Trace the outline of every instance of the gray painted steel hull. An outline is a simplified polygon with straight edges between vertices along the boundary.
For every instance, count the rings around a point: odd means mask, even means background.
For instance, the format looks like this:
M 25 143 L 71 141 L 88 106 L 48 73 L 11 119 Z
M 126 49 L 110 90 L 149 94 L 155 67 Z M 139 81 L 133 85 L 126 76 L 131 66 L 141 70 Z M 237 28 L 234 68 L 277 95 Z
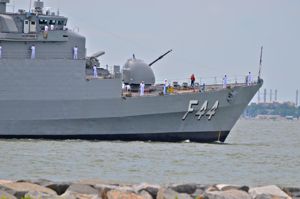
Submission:
M 236 87 L 232 90 L 226 89 L 201 93 L 184 94 L 164 96 L 153 96 L 122 98 L 83 100 L 12 100 L 0 101 L 1 114 L 0 115 L 0 138 L 34 138 L 57 139 L 84 139 L 107 140 L 138 140 L 145 141 L 149 140 L 156 141 L 176 141 L 189 140 L 197 142 L 203 142 L 224 141 L 232 128 L 249 102 L 253 97 L 261 85 L 261 84 L 245 87 Z M 201 106 L 207 99 L 209 108 L 217 101 L 219 101 L 219 106 L 214 116 L 209 121 L 207 116 L 202 117 L 199 121 L 195 114 Z M 199 104 L 194 107 L 194 111 L 188 115 L 184 121 L 182 118 L 187 111 L 191 100 L 198 100 Z M 229 101 L 228 96 L 231 92 L 235 93 L 234 97 Z

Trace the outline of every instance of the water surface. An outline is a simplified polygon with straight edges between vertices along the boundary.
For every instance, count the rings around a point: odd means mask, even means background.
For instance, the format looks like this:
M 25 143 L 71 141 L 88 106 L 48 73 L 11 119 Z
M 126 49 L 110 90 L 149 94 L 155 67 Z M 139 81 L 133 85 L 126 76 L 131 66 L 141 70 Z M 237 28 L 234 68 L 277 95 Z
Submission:
M 93 142 L 76 140 L 76 141 L 15 140 L 0 140 L 0 178 L 9 179 L 34 179 L 43 178 L 58 181 L 67 181 L 91 178 L 137 183 L 142 182 L 157 183 L 161 184 L 174 182 L 179 183 L 192 182 L 205 184 L 222 183 L 257 185 L 276 184 L 286 186 L 300 186 L 300 121 L 271 121 L 249 120 L 240 120 L 234 128 L 224 144 L 175 143 L 126 142 Z

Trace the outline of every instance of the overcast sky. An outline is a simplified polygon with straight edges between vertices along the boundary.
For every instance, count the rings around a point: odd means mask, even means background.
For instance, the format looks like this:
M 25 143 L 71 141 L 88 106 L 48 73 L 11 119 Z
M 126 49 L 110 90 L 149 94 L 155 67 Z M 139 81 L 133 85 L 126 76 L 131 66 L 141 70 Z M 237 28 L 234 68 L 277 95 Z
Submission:
M 264 45 L 263 68 L 262 76 L 265 81 L 264 88 L 271 89 L 278 89 L 279 100 L 295 100 L 295 90 L 300 87 L 300 0 L 187 0 L 183 1 L 177 0 L 88 0 L 82 1 L 76 0 L 45 0 L 46 7 L 50 7 L 54 11 L 60 10 L 60 14 L 69 18 L 68 28 L 72 29 L 76 27 L 87 39 L 88 55 L 100 50 L 106 51 L 106 55 L 101 58 L 101 64 L 122 65 L 135 53 L 136 57 L 144 60 L 149 63 L 168 50 L 173 48 L 174 52 L 153 66 L 157 81 L 161 81 L 166 78 L 170 80 L 187 80 L 193 72 L 197 80 L 202 77 L 202 81 L 211 82 L 215 81 L 211 78 L 216 76 L 219 82 L 224 73 L 231 79 L 241 79 L 250 71 L 257 76 L 260 50 L 261 45 Z M 11 0 L 11 4 L 15 3 L 15 10 L 22 8 L 28 9 L 30 0 Z

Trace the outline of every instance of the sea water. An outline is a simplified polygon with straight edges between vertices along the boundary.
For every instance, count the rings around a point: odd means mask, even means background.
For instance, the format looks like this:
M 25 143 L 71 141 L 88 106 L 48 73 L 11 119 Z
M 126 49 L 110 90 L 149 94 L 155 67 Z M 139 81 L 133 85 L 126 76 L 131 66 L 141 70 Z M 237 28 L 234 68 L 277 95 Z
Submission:
M 72 181 L 82 179 L 96 179 L 135 183 L 145 182 L 162 184 L 169 183 L 195 183 L 206 184 L 223 183 L 253 185 L 262 185 L 275 184 L 285 186 L 300 186 L 300 121 L 243 120 L 239 120 L 224 144 L 217 143 L 213 144 L 205 144 L 188 142 L 176 143 L 132 142 L 114 142 L 73 140 L 61 141 L 31 140 L 0 140 L 0 179 L 10 179 L 14 180 L 27 179 L 47 179 L 57 181 Z

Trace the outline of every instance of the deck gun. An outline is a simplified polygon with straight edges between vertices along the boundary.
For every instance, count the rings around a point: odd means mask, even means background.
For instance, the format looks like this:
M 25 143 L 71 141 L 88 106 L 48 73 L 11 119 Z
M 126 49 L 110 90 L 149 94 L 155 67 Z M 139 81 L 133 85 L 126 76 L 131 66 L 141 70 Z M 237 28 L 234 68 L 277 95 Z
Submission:
M 171 52 L 173 51 L 171 50 L 170 50 L 165 53 L 149 64 L 140 59 L 136 59 L 135 55 L 130 59 L 128 59 L 123 68 L 123 80 L 125 84 L 129 84 L 133 88 L 139 88 L 140 83 L 143 81 L 147 87 L 155 84 L 155 76 L 151 66 Z
M 87 69 L 91 69 L 95 64 L 97 68 L 98 67 L 100 66 L 100 61 L 99 63 L 98 57 L 102 56 L 106 53 L 104 51 L 101 51 L 97 52 L 88 57 L 86 57 L 86 67 Z
M 160 60 L 168 54 L 172 52 L 172 49 L 171 49 L 165 53 L 149 64 L 150 67 L 158 61 Z

